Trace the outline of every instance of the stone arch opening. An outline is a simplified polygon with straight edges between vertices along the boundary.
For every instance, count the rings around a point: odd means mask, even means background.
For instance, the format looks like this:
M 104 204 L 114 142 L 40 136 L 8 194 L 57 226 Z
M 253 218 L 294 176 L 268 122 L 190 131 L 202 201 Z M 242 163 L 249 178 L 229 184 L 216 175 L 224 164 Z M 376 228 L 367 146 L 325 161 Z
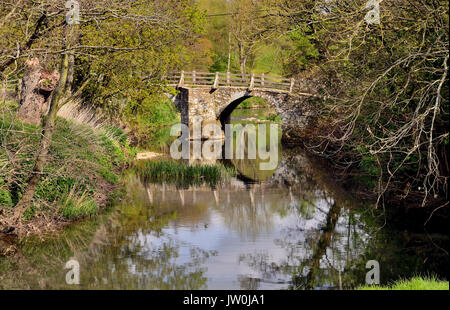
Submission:
M 225 125 L 230 123 L 231 117 L 231 115 L 233 112 L 241 103 L 250 98 L 252 98 L 252 96 L 244 96 L 235 100 L 228 105 L 226 107 L 220 114 L 218 118 L 220 121 L 222 128 L 222 130 L 225 130 Z
M 243 119 L 247 118 L 252 119 L 256 121 L 260 117 L 267 117 L 277 115 L 275 116 L 280 117 L 276 110 L 269 101 L 265 98 L 258 96 L 252 96 L 247 94 L 237 99 L 236 99 L 226 106 L 220 114 L 219 113 L 218 119 L 220 122 L 223 130 L 225 129 L 225 125 L 230 123 L 232 119 L 233 115 L 238 111 L 242 112 L 237 115 L 234 116 L 239 117 Z M 247 104 L 246 106 L 242 106 L 243 103 Z M 243 110 L 247 113 L 242 113 Z M 267 121 L 271 119 L 268 117 Z
M 240 124 L 244 127 L 251 125 L 255 126 L 249 131 L 256 130 L 254 134 L 257 141 L 249 142 L 248 132 L 244 129 L 239 129 L 233 134 L 225 139 L 232 139 L 232 146 L 240 142 L 237 141 L 243 141 L 244 154 L 244 158 L 238 158 L 234 157 L 229 161 L 237 170 L 241 176 L 254 182 L 261 182 L 271 177 L 274 173 L 282 157 L 281 142 L 281 135 L 282 131 L 281 124 L 282 120 L 273 103 L 265 98 L 256 94 L 252 95 L 246 94 L 239 97 L 227 105 L 221 110 L 219 109 L 218 113 L 222 128 L 225 131 L 226 124 Z M 251 152 L 252 146 L 256 148 L 260 147 L 261 143 L 266 144 L 266 152 L 273 151 L 277 154 L 271 154 L 269 159 L 261 157 L 257 153 L 255 157 L 249 158 Z M 275 123 L 279 125 L 278 130 L 274 131 L 278 136 L 276 144 L 271 142 L 273 128 L 269 126 Z M 262 125 L 266 131 L 266 141 L 261 141 L 258 134 Z M 267 168 L 268 164 L 274 162 L 273 168 Z M 237 154 L 233 153 L 233 156 Z

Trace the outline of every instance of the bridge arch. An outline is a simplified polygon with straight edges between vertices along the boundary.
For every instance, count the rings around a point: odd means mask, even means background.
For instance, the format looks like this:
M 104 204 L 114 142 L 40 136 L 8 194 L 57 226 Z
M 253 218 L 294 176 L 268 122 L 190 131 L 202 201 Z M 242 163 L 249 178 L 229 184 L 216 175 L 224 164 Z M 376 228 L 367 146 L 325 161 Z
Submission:
M 181 113 L 181 122 L 191 128 L 194 117 L 201 116 L 204 121 L 208 122 L 215 122 L 219 125 L 223 126 L 229 116 L 234 109 L 245 100 L 252 97 L 259 97 L 265 99 L 281 119 L 281 124 L 283 136 L 287 135 L 291 136 L 299 129 L 305 128 L 313 113 L 313 109 L 311 103 L 313 103 L 314 95 L 294 95 L 281 91 L 266 89 L 255 89 L 251 90 L 246 87 L 224 87 L 212 88 L 208 86 L 197 86 L 195 87 L 177 87 L 179 94 L 171 98 Z
M 218 121 L 220 121 L 222 127 L 229 122 L 230 117 L 233 111 L 243 102 L 248 99 L 256 97 L 264 99 L 273 110 L 280 116 L 282 120 L 282 124 L 287 122 L 285 121 L 286 116 L 282 107 L 284 105 L 281 103 L 285 102 L 289 95 L 285 94 L 279 94 L 273 93 L 266 91 L 258 91 L 258 90 L 250 92 L 248 90 L 236 89 L 228 89 L 227 91 L 219 95 L 222 100 L 218 102 L 215 113 Z

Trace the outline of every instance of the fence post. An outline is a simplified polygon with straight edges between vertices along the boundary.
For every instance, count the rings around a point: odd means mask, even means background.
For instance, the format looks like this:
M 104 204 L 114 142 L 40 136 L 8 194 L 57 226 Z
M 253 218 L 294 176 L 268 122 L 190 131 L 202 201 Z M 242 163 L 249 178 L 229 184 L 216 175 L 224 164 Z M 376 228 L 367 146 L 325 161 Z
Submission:
M 230 72 L 228 70 L 227 72 L 227 77 L 226 75 L 227 81 L 227 85 L 230 86 L 231 86 L 230 76 Z
M 261 78 L 261 85 L 264 89 L 265 83 L 265 75 L 266 74 L 262 73 Z
M 181 71 L 180 82 L 179 80 L 178 87 L 183 87 L 184 85 L 184 71 Z
M 219 84 L 219 72 L 216 72 L 214 84 L 213 88 L 216 89 L 218 88 Z
M 288 92 L 292 93 L 294 87 L 295 81 L 294 77 L 293 79 L 292 77 L 291 80 L 290 91 Z
M 249 89 L 249 91 L 252 91 L 254 89 L 254 85 L 255 77 L 254 73 L 252 73 L 251 78 Z
M 192 82 L 194 86 L 196 83 L 196 71 L 193 71 L 192 74 Z

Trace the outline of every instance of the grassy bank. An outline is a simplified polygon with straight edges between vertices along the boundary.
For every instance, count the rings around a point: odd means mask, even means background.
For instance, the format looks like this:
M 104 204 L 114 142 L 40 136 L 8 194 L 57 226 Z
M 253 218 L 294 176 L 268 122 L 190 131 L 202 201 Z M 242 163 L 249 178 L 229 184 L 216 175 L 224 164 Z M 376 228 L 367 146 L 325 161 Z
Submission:
M 449 290 L 449 281 L 441 281 L 433 277 L 415 277 L 409 280 L 401 280 L 397 281 L 390 285 L 386 286 L 378 286 L 376 285 L 359 287 L 358 290 Z
M 26 224 L 26 233 L 38 233 L 56 228 L 62 224 L 88 216 L 93 216 L 106 206 L 119 188 L 120 176 L 122 169 L 129 161 L 131 150 L 128 146 L 126 136 L 122 130 L 111 126 L 95 130 L 89 126 L 58 118 L 56 124 L 50 150 L 48 162 L 34 196 L 33 201 L 24 214 L 22 222 Z M 22 123 L 3 117 L 0 121 L 1 139 L 0 144 L 0 214 L 6 218 L 20 199 L 33 166 L 35 158 L 35 151 L 39 145 L 41 127 Z

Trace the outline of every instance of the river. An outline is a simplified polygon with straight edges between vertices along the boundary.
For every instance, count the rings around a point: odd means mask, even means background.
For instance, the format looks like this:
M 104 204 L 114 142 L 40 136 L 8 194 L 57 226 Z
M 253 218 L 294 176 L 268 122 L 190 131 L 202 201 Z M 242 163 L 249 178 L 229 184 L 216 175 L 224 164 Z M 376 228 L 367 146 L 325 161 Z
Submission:
M 230 178 L 213 187 L 206 185 L 201 186 L 145 183 L 132 168 L 123 175 L 128 195 L 123 203 L 112 207 L 100 217 L 72 225 L 61 232 L 50 236 L 28 238 L 19 244 L 20 251 L 14 259 L 0 258 L 0 288 L 5 289 L 199 289 L 346 289 L 365 284 L 366 262 L 376 259 L 380 264 L 382 284 L 403 277 L 410 277 L 417 273 L 435 273 L 442 276 L 448 273 L 448 256 L 428 241 L 431 236 L 394 231 L 385 227 L 382 213 L 363 203 L 356 197 L 345 192 L 325 167 L 299 149 L 284 149 L 280 147 L 279 165 L 272 171 L 259 171 L 253 163 L 244 161 L 223 162 L 238 169 L 238 176 Z M 80 285 L 67 285 L 65 263 L 75 259 L 80 265 Z M 446 244 L 448 236 L 433 236 L 434 243 Z M 234 120 L 242 120 L 248 115 L 238 116 Z

